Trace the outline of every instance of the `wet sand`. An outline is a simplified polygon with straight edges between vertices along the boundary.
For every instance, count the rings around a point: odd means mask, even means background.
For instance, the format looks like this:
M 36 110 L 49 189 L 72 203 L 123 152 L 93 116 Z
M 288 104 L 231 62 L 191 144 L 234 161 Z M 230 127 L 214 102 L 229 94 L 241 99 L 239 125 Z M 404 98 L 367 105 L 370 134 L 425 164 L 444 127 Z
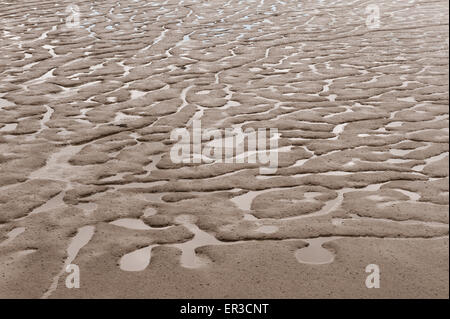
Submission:
M 449 198 L 448 2 L 424 0 L 400 1 L 376 1 L 381 13 L 379 29 L 367 28 L 365 10 L 370 1 L 292 1 L 288 0 L 222 1 L 79 1 L 80 27 L 68 28 L 65 23 L 67 2 L 34 1 L 0 1 L 0 258 L 0 298 L 449 298 L 448 202 Z M 174 163 L 170 157 L 172 129 L 192 129 L 195 120 L 210 130 L 278 128 L 278 170 L 272 174 L 261 173 L 259 165 L 244 163 Z M 365 284 L 367 264 L 379 265 L 381 288 L 369 290 Z M 68 289 L 65 284 L 68 264 L 80 267 L 80 288 Z

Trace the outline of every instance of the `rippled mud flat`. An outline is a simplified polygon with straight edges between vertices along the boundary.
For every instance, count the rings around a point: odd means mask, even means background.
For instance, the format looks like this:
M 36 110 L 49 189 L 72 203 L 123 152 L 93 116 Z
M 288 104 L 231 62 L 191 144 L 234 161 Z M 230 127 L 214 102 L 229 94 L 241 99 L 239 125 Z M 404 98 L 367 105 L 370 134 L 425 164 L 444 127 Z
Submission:
M 368 1 L 186 1 L 76 1 L 80 11 L 80 27 L 67 28 L 65 10 L 71 1 L 0 1 L 0 297 L 5 298 L 337 298 L 448 298 L 449 269 L 448 260 L 448 150 L 449 146 L 448 95 L 448 1 L 376 1 L 381 13 L 379 29 L 369 29 L 366 24 Z M 220 130 L 231 128 L 277 128 L 279 132 L 279 167 L 275 174 L 263 175 L 255 164 L 174 164 L 170 157 L 172 128 L 190 128 L 194 120 L 201 120 L 204 127 Z M 381 288 L 368 289 L 365 284 L 367 264 L 379 265 Z M 80 268 L 80 289 L 66 288 L 66 267 L 72 263 Z

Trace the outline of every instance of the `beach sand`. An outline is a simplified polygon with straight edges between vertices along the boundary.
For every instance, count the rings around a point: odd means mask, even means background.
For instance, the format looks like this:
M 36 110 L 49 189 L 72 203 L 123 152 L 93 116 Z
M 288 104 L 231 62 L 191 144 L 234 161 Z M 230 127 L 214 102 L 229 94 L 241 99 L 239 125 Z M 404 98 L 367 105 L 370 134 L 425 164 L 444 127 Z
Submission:
M 67 12 L 70 1 L 0 1 L 0 298 L 449 298 L 449 201 L 448 0 L 377 1 L 375 10 L 371 1 L 292 1 L 288 0 L 222 1 L 79 1 Z M 169 154 L 175 143 L 170 135 L 175 128 L 191 129 L 200 120 L 203 128 L 214 130 L 276 128 L 278 167 L 274 174 L 263 174 L 256 163 L 175 163 Z M 367 265 L 378 265 L 380 288 L 367 288 Z M 66 285 L 69 264 L 79 267 L 80 287 L 69 289 Z

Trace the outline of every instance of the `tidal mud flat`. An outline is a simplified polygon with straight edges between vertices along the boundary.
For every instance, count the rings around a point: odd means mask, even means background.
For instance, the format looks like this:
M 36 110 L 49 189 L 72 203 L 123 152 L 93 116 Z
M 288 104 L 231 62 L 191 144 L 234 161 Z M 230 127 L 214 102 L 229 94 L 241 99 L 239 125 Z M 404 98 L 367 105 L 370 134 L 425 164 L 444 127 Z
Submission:
M 449 298 L 449 175 L 448 24 L 449 2 L 444 0 L 376 1 L 378 12 L 371 1 L 336 0 L 174 1 L 107 0 L 103 1 L 0 1 L 0 298 Z M 170 155 L 174 142 L 170 135 L 175 128 L 192 129 L 197 120 L 208 130 L 277 128 L 277 171 L 263 175 L 259 165 L 246 162 L 175 163 Z M 378 265 L 380 288 L 367 288 L 367 267 Z M 70 264 L 79 267 L 79 289 L 66 286 Z

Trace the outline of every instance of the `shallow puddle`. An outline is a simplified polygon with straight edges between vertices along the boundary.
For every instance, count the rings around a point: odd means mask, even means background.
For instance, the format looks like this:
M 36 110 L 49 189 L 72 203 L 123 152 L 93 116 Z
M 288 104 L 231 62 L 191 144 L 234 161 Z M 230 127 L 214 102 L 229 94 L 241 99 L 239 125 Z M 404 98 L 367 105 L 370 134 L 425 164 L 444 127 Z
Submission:
M 182 254 L 180 260 L 181 266 L 187 268 L 198 268 L 204 266 L 207 262 L 204 258 L 197 256 L 195 250 L 200 247 L 210 245 L 223 244 L 212 235 L 200 229 L 196 225 L 191 222 L 191 217 L 183 215 L 176 217 L 176 222 L 180 223 L 191 231 L 195 236 L 189 241 L 182 243 L 169 245 L 175 247 L 181 250 Z
M 34 209 L 30 214 L 30 215 L 48 211 L 61 207 L 66 206 L 66 205 L 63 200 L 63 199 L 65 195 L 65 191 L 62 191 L 55 196 L 51 198 L 46 202 L 42 205 Z
M 233 202 L 242 210 L 246 211 L 250 211 L 253 200 L 258 196 L 265 193 L 283 190 L 289 190 L 289 188 L 270 188 L 272 189 L 268 189 L 259 191 L 250 191 L 242 195 L 234 197 L 230 200 Z
M 65 261 L 64 265 L 60 272 L 54 277 L 50 288 L 46 291 L 42 297 L 44 299 L 48 298 L 56 289 L 60 278 L 65 272 L 67 267 L 74 261 L 79 252 L 91 239 L 94 234 L 95 230 L 95 226 L 91 226 L 87 225 L 89 226 L 84 226 L 78 229 L 78 231 L 71 241 L 67 249 L 67 257 Z
M 146 247 L 136 250 L 123 256 L 120 260 L 119 265 L 121 270 L 128 271 L 140 271 L 145 270 L 150 263 L 151 257 L 151 252 L 152 248 L 158 245 L 151 245 Z
M 318 265 L 323 264 L 327 264 L 333 262 L 335 256 L 332 252 L 327 249 L 323 248 L 322 245 L 327 242 L 334 240 L 338 238 L 332 237 L 318 237 L 320 238 L 308 239 L 304 239 L 302 240 L 308 242 L 308 246 L 300 249 L 295 252 L 295 256 L 297 260 L 301 263 Z
M 7 132 L 14 131 L 16 129 L 17 125 L 17 123 L 11 123 L 9 124 L 5 124 L 0 130 L 0 132 Z
M 16 105 L 13 103 L 8 101 L 8 100 L 1 98 L 0 99 L 0 109 L 4 107 L 8 107 Z
M 25 231 L 25 227 L 19 227 L 15 228 L 5 235 L 9 238 L 0 243 L 0 246 L 5 246 L 7 245 L 14 240 L 14 239 Z
M 148 230 L 152 228 L 147 225 L 140 219 L 126 218 L 121 218 L 123 219 L 119 219 L 112 222 L 110 222 L 110 224 L 130 229 L 141 230 Z

